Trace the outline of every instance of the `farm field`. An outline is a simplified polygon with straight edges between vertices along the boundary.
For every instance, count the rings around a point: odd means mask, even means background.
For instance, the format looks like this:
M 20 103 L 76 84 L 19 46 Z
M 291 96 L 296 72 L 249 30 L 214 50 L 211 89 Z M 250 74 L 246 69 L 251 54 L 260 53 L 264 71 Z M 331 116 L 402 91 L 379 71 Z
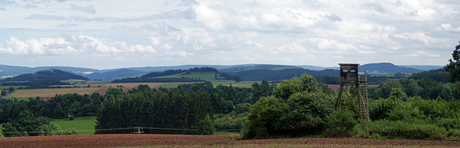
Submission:
M 211 82 L 213 85 L 215 87 L 220 84 L 222 84 L 224 86 L 229 86 L 231 83 L 233 87 L 238 87 L 249 88 L 253 86 L 251 86 L 254 82 L 261 83 L 261 81 L 241 81 L 237 83 L 234 82 L 236 81 L 223 82 L 215 81 L 211 81 Z M 170 88 L 172 87 L 176 87 L 182 84 L 186 84 L 201 83 L 199 82 L 184 82 L 186 83 L 179 82 L 176 82 L 172 83 L 168 83 L 160 86 L 162 87 L 166 87 Z
M 96 117 L 94 116 L 90 116 L 85 118 L 83 117 L 78 117 L 73 120 L 70 121 L 66 119 L 58 120 L 54 120 L 50 123 L 58 126 L 63 130 L 69 129 L 73 129 L 77 130 L 78 134 L 81 135 L 95 134 Z
M 102 134 L 98 135 L 76 135 L 54 136 L 42 136 L 20 137 L 8 137 L 0 138 L 0 147 L 6 148 L 15 147 L 35 147 L 33 148 L 50 147 L 367 147 L 379 148 L 388 147 L 458 147 L 460 143 L 459 141 L 441 141 L 419 140 L 369 139 L 345 138 L 303 138 L 281 139 L 244 140 L 233 140 L 237 135 L 178 135 L 156 134 Z
M 31 97 L 35 98 L 36 96 L 43 97 L 53 97 L 57 94 L 63 94 L 72 93 L 76 93 L 81 95 L 86 94 L 90 94 L 101 88 L 50 88 L 48 89 L 26 89 L 16 90 L 12 93 L 10 95 L 3 97 L 6 98 L 14 98 L 12 97 L 21 98 L 27 98 Z

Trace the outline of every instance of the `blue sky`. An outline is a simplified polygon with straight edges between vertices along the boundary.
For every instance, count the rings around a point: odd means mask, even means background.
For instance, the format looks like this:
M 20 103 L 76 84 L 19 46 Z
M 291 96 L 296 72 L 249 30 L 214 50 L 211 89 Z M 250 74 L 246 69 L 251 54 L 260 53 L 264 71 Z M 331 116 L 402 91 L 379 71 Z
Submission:
M 455 46 L 459 44 L 460 26 L 460 1 L 452 0 L 406 0 L 396 0 L 374 1 L 365 0 L 347 1 L 325 0 L 208 0 L 170 0 L 166 1 L 150 0 L 0 0 L 0 64 L 22 66 L 72 66 L 102 69 L 126 67 L 185 65 L 196 64 L 219 65 L 254 64 L 312 65 L 329 67 L 347 62 L 363 64 L 381 62 L 391 62 L 398 65 L 446 65 Z

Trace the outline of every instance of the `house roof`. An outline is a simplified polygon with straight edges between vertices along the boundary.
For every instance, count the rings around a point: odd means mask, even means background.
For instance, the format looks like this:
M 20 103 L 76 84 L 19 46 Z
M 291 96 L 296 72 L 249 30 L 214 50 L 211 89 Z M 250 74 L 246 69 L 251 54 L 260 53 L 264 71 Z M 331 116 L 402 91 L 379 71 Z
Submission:
M 50 98 L 40 98 L 40 101 L 46 101 L 52 99 Z

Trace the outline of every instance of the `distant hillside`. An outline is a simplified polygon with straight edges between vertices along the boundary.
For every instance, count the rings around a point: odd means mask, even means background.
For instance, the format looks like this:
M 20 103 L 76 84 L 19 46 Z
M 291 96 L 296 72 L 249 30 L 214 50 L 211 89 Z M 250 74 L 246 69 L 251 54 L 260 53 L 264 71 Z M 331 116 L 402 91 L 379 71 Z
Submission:
M 416 80 L 421 79 L 425 77 L 432 79 L 436 81 L 443 82 L 443 83 L 447 83 L 450 77 L 450 73 L 442 68 L 439 68 L 439 69 L 427 71 L 420 72 L 412 74 L 409 78 L 410 79 L 414 79 Z
M 398 72 L 403 73 L 409 73 L 420 72 L 423 70 L 420 70 L 412 68 L 397 66 L 391 63 L 371 63 L 369 64 L 361 65 L 357 68 L 360 70 L 365 70 L 371 73 L 394 73 Z
M 171 66 L 166 66 L 148 67 L 135 67 L 125 68 L 128 69 L 137 71 L 150 72 L 162 72 L 168 70 L 179 70 L 177 69 L 186 70 L 191 68 L 200 67 L 208 67 L 216 69 L 225 69 L 234 67 L 249 66 L 253 66 L 257 64 L 244 64 L 242 65 L 189 65 Z
M 89 80 L 89 79 L 83 76 L 74 74 L 60 70 L 56 69 L 51 69 L 49 70 L 39 71 L 35 73 L 23 74 L 11 78 L 7 78 L 1 81 L 4 81 L 2 82 L 17 81 L 29 81 L 48 80 L 65 80 L 72 79 Z
M 258 64 L 260 65 L 246 66 L 233 67 L 231 68 L 221 69 L 218 71 L 228 73 L 233 73 L 242 71 L 255 70 L 270 70 L 274 71 L 286 69 L 303 69 L 300 67 L 295 66 L 281 65 L 274 65 L 262 64 Z
M 308 74 L 314 76 L 324 76 L 322 75 L 331 76 L 338 76 L 339 74 L 339 70 L 335 70 L 329 69 L 319 71 L 315 71 L 304 69 L 286 69 L 274 71 L 272 70 L 262 70 L 258 69 L 260 70 L 249 70 L 232 73 L 231 74 L 238 76 L 244 81 L 260 81 L 264 80 L 271 81 L 285 80 L 290 79 L 296 76 L 299 77 L 303 75 L 304 74 Z
M 96 80 L 94 79 L 101 80 L 112 80 L 124 78 L 133 77 L 138 77 L 143 75 L 147 73 L 148 72 L 137 71 L 126 69 L 120 69 L 118 70 L 110 71 L 102 73 L 93 73 L 86 75 L 85 76 L 89 78 L 91 80 Z
M 403 67 L 407 67 L 416 69 L 424 71 L 434 70 L 439 69 L 444 67 L 444 66 L 428 65 L 397 65 Z
M 304 69 L 315 70 L 323 70 L 328 69 L 339 70 L 340 68 L 338 64 L 336 67 L 322 67 L 318 66 L 306 65 L 297 65 L 295 66 L 300 67 Z
M 274 71 L 286 69 L 307 69 L 317 71 L 328 69 L 338 70 L 338 67 L 324 67 L 309 65 L 280 65 L 258 64 L 241 64 L 239 65 L 188 65 L 172 66 L 140 67 L 133 67 L 110 69 L 105 69 L 101 70 L 97 69 L 79 67 L 57 66 L 45 66 L 32 68 L 32 67 L 2 65 L 0 65 L 0 76 L 14 76 L 50 69 L 58 69 L 87 77 L 91 79 L 97 79 L 110 80 L 131 77 L 136 77 L 149 72 L 162 72 L 170 70 L 185 70 L 196 67 L 208 67 L 216 69 L 224 73 L 232 73 L 250 70 L 270 70 Z M 400 66 L 389 63 L 372 63 L 359 66 L 359 70 L 365 69 L 370 72 L 379 73 L 394 73 L 398 72 L 405 73 L 411 73 L 430 70 L 441 68 L 443 66 L 415 65 L 404 65 Z
M 121 83 L 142 82 L 201 82 L 207 80 L 214 80 L 218 79 L 227 80 L 235 80 L 239 81 L 239 76 L 238 78 L 232 75 L 227 74 L 218 72 L 216 69 L 208 67 L 204 67 L 200 68 L 196 67 L 195 68 L 191 68 L 187 70 L 177 69 L 179 70 L 169 70 L 162 72 L 154 72 L 148 73 L 139 77 L 133 78 L 129 78 L 117 79 L 111 82 L 114 83 Z

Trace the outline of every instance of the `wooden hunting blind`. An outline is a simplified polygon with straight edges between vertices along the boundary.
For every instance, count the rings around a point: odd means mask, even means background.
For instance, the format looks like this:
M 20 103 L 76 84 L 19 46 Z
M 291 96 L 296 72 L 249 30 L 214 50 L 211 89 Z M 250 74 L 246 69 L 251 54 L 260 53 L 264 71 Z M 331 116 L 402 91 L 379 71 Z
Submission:
M 358 65 L 360 64 L 339 64 L 340 66 L 340 81 L 344 83 L 346 84 L 344 85 L 353 85 L 358 82 L 359 78 L 358 77 Z
M 365 70 L 361 73 L 363 76 L 360 80 L 360 73 L 358 72 L 358 68 L 359 64 L 340 64 L 339 62 L 340 68 L 340 83 L 339 94 L 336 105 L 336 109 L 339 110 L 342 108 L 342 94 L 343 94 L 345 90 L 343 86 L 348 85 L 354 86 L 354 89 L 351 93 L 351 97 L 348 92 L 345 92 L 345 93 L 348 98 L 348 105 L 349 107 L 352 103 L 353 105 L 353 100 L 356 96 L 358 100 L 359 106 L 359 114 L 361 121 L 362 122 L 366 121 L 369 122 L 369 113 L 368 92 L 368 88 L 367 73 Z

